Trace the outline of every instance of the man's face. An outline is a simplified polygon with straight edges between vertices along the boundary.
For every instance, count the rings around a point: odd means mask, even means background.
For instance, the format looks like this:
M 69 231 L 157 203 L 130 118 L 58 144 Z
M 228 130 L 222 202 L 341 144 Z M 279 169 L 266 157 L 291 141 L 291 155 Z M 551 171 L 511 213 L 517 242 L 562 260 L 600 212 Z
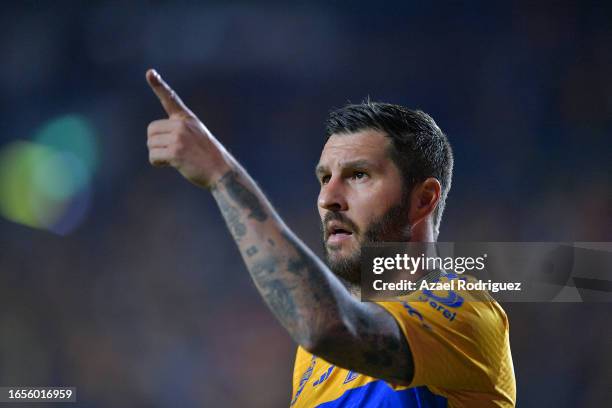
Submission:
M 409 203 L 408 196 L 404 194 L 402 177 L 399 170 L 389 156 L 390 140 L 381 132 L 374 130 L 365 130 L 349 134 L 332 135 L 324 146 L 316 172 L 321 185 L 318 201 L 318 208 L 322 223 L 323 239 L 327 260 L 330 267 L 336 274 L 352 283 L 359 283 L 359 265 L 362 246 L 372 242 L 391 241 L 408 241 L 410 237 L 410 227 L 408 221 Z

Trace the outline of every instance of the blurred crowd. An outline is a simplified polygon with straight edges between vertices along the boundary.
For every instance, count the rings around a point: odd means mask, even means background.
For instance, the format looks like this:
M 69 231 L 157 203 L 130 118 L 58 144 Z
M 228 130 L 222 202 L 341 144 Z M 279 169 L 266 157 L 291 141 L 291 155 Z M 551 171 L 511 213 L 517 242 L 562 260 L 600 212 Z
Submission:
M 146 125 L 164 114 L 143 78 L 146 68 L 155 67 L 216 135 L 248 169 L 295 232 L 319 254 L 321 250 L 314 167 L 323 144 L 325 118 L 330 109 L 368 97 L 428 111 L 447 134 L 455 151 L 455 172 L 439 241 L 611 241 L 612 198 L 610 137 L 612 129 L 612 6 L 601 1 L 546 5 L 533 2 L 436 5 L 422 2 L 310 2 L 298 5 L 215 1 L 198 3 L 145 2 L 108 5 L 83 1 L 67 6 L 37 2 L 6 5 L 0 15 L 0 146 L 29 138 L 41 124 L 61 115 L 78 114 L 93 124 L 100 160 L 90 185 L 91 201 L 80 224 L 64 236 L 0 219 L 0 385 L 77 386 L 78 407 L 168 407 L 173 406 L 272 407 L 289 405 L 295 346 L 260 299 L 209 194 L 190 185 L 171 170 L 150 168 L 146 148 Z M 520 407 L 596 407 L 610 401 L 612 354 L 608 303 L 506 303 Z

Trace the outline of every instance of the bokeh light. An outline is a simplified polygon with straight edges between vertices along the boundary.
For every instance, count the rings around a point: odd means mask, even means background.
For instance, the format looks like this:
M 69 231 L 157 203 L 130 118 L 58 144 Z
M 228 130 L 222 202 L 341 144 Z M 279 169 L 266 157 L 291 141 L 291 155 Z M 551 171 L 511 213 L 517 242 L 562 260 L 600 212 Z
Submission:
M 26 141 L 16 141 L 4 147 L 0 152 L 0 214 L 11 221 L 35 228 L 45 229 L 61 234 L 66 234 L 76 228 L 85 217 L 89 207 L 91 190 L 90 183 L 97 166 L 98 148 L 93 128 L 85 118 L 75 115 L 67 115 L 47 123 L 38 131 L 34 142 Z
M 77 157 L 70 153 L 56 151 L 52 151 L 52 153 L 41 158 L 41 161 L 36 164 L 33 169 L 32 180 L 35 188 L 42 191 L 46 195 L 51 198 L 59 200 L 68 200 L 87 184 L 90 176 L 83 162 Z
M 34 138 L 35 142 L 55 149 L 60 152 L 71 153 L 81 161 L 89 171 L 88 175 L 92 175 L 97 166 L 98 160 L 98 154 L 97 141 L 93 129 L 93 127 L 87 119 L 79 115 L 71 114 L 53 120 L 42 126 Z M 89 180 L 83 180 L 84 183 Z

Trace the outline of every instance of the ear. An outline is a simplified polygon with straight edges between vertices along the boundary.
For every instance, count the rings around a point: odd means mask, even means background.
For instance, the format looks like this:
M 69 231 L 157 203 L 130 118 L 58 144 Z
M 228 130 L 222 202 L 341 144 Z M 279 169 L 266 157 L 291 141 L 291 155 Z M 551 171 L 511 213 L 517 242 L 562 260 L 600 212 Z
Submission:
M 439 201 L 441 193 L 441 184 L 436 178 L 430 177 L 421 183 L 416 185 L 411 192 L 410 223 L 413 227 L 425 220 L 430 219 L 430 215 L 435 211 Z

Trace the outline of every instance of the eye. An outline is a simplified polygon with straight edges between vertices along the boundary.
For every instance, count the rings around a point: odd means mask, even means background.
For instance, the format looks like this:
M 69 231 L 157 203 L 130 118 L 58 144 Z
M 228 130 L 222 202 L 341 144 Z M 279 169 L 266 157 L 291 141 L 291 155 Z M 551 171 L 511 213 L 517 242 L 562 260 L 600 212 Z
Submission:
M 329 182 L 330 178 L 329 174 L 324 176 L 320 178 L 322 179 L 320 181 L 322 185 L 327 184 Z
M 353 178 L 359 180 L 366 178 L 368 176 L 367 173 L 366 173 L 362 171 L 355 171 L 353 174 Z

